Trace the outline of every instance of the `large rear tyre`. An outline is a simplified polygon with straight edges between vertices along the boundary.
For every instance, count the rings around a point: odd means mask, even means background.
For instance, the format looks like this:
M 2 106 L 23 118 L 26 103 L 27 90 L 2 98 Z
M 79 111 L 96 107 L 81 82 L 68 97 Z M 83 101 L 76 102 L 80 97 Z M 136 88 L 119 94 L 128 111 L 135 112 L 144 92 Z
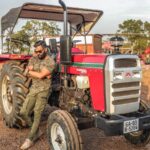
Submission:
M 124 135 L 124 136 L 128 142 L 129 141 L 132 145 L 133 144 L 139 147 L 144 146 L 150 141 L 150 129 L 145 130 L 147 129 L 141 131 L 129 133 Z M 140 110 L 141 112 L 150 114 L 149 109 L 150 108 L 148 104 L 145 103 L 147 102 L 141 101 L 140 106 Z
M 23 125 L 23 121 L 19 113 L 20 113 L 20 110 L 28 92 L 28 88 L 29 86 L 27 77 L 23 76 L 24 68 L 23 64 L 22 64 L 18 62 L 9 62 L 5 64 L 4 64 L 1 71 L 0 80 L 0 102 L 2 114 L 5 122 L 8 127 L 16 127 L 21 128 Z
M 49 115 L 48 124 L 47 132 L 49 144 L 51 149 L 54 150 L 82 150 L 82 142 L 80 133 L 77 127 L 77 125 L 75 121 L 71 115 L 67 112 L 62 110 L 57 110 L 55 111 Z

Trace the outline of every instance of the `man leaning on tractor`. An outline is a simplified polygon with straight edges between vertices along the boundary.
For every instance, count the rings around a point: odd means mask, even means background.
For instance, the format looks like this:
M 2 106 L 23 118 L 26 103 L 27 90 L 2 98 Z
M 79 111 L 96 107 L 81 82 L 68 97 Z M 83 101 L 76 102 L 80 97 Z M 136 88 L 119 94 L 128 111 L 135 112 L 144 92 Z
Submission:
M 55 65 L 55 63 L 53 59 L 48 55 L 47 54 L 46 44 L 44 41 L 40 40 L 41 41 L 37 41 L 34 46 L 35 48 L 35 53 L 33 57 L 29 60 L 29 63 L 26 69 L 25 74 L 32 78 L 32 84 L 29 92 L 26 99 L 20 112 L 21 115 L 25 121 L 27 125 L 27 126 L 31 127 L 30 133 L 29 134 L 27 138 L 21 147 L 21 149 L 27 149 L 32 146 L 35 141 L 36 141 L 40 134 L 39 130 L 39 126 L 41 117 L 41 115 L 47 103 L 48 97 L 49 91 L 50 93 L 51 83 L 51 75 L 54 69 Z M 34 112 L 34 116 L 32 120 L 31 118 L 31 113 Z

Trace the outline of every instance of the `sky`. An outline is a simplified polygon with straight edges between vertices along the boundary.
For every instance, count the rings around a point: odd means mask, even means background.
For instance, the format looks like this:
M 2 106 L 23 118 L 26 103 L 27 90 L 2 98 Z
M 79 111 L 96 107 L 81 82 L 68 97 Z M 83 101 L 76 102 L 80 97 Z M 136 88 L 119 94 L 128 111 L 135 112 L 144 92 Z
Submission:
M 104 13 L 100 20 L 98 22 L 92 30 L 91 33 L 95 33 L 99 34 L 104 33 L 102 34 L 109 33 L 114 33 L 116 32 L 118 28 L 118 24 L 122 23 L 124 20 L 133 19 L 141 19 L 141 20 L 150 22 L 150 0 L 64 0 L 67 6 L 85 8 L 102 10 Z M 59 5 L 58 2 L 58 0 L 1 0 L 0 3 L 0 17 L 1 17 L 7 13 L 11 8 L 20 6 L 24 3 L 26 2 L 45 3 L 43 4 Z

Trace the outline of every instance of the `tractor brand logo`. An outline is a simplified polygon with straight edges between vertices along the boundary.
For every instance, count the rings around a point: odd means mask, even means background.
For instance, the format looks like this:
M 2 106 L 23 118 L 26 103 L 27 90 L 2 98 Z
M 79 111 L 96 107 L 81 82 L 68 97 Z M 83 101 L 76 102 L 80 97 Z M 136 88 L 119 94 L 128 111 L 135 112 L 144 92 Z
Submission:
M 78 71 L 82 74 L 86 74 L 87 72 L 87 70 L 85 69 L 77 69 L 77 71 Z
M 125 72 L 124 75 L 125 78 L 131 78 L 133 76 L 132 73 L 133 72 Z

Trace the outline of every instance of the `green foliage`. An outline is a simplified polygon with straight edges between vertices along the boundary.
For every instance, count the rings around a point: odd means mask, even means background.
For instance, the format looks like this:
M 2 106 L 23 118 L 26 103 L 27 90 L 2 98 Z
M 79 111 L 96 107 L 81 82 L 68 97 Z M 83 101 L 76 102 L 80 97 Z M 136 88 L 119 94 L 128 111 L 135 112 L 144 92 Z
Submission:
M 149 37 L 150 31 L 150 23 L 148 22 L 143 22 L 140 20 L 136 20 L 130 19 L 125 21 L 121 24 L 119 24 L 119 28 L 118 32 L 126 35 L 128 39 L 129 42 L 132 43 L 132 46 L 135 53 L 139 53 L 138 54 L 143 52 L 146 48 L 147 47 L 149 46 L 150 42 L 149 43 L 150 39 L 150 35 Z
M 147 40 L 142 38 L 140 38 L 136 40 L 136 43 L 134 47 L 135 51 L 135 53 L 140 54 L 143 52 L 144 52 L 145 48 L 146 50 L 147 44 Z
M 144 29 L 146 30 L 147 34 L 150 34 L 150 23 L 146 21 L 144 24 Z
M 31 48 L 30 47 L 34 42 L 47 36 L 53 36 L 58 35 L 60 34 L 60 30 L 58 26 L 55 22 L 47 22 L 41 21 L 34 20 L 30 21 L 27 21 L 25 25 L 23 26 L 22 26 L 21 30 L 16 32 L 12 34 L 11 35 L 11 43 L 9 39 L 5 44 L 6 45 L 8 45 L 8 43 L 11 50 L 11 52 L 12 52 L 17 49 L 18 51 L 18 48 L 21 52 L 23 51 L 27 51 Z

